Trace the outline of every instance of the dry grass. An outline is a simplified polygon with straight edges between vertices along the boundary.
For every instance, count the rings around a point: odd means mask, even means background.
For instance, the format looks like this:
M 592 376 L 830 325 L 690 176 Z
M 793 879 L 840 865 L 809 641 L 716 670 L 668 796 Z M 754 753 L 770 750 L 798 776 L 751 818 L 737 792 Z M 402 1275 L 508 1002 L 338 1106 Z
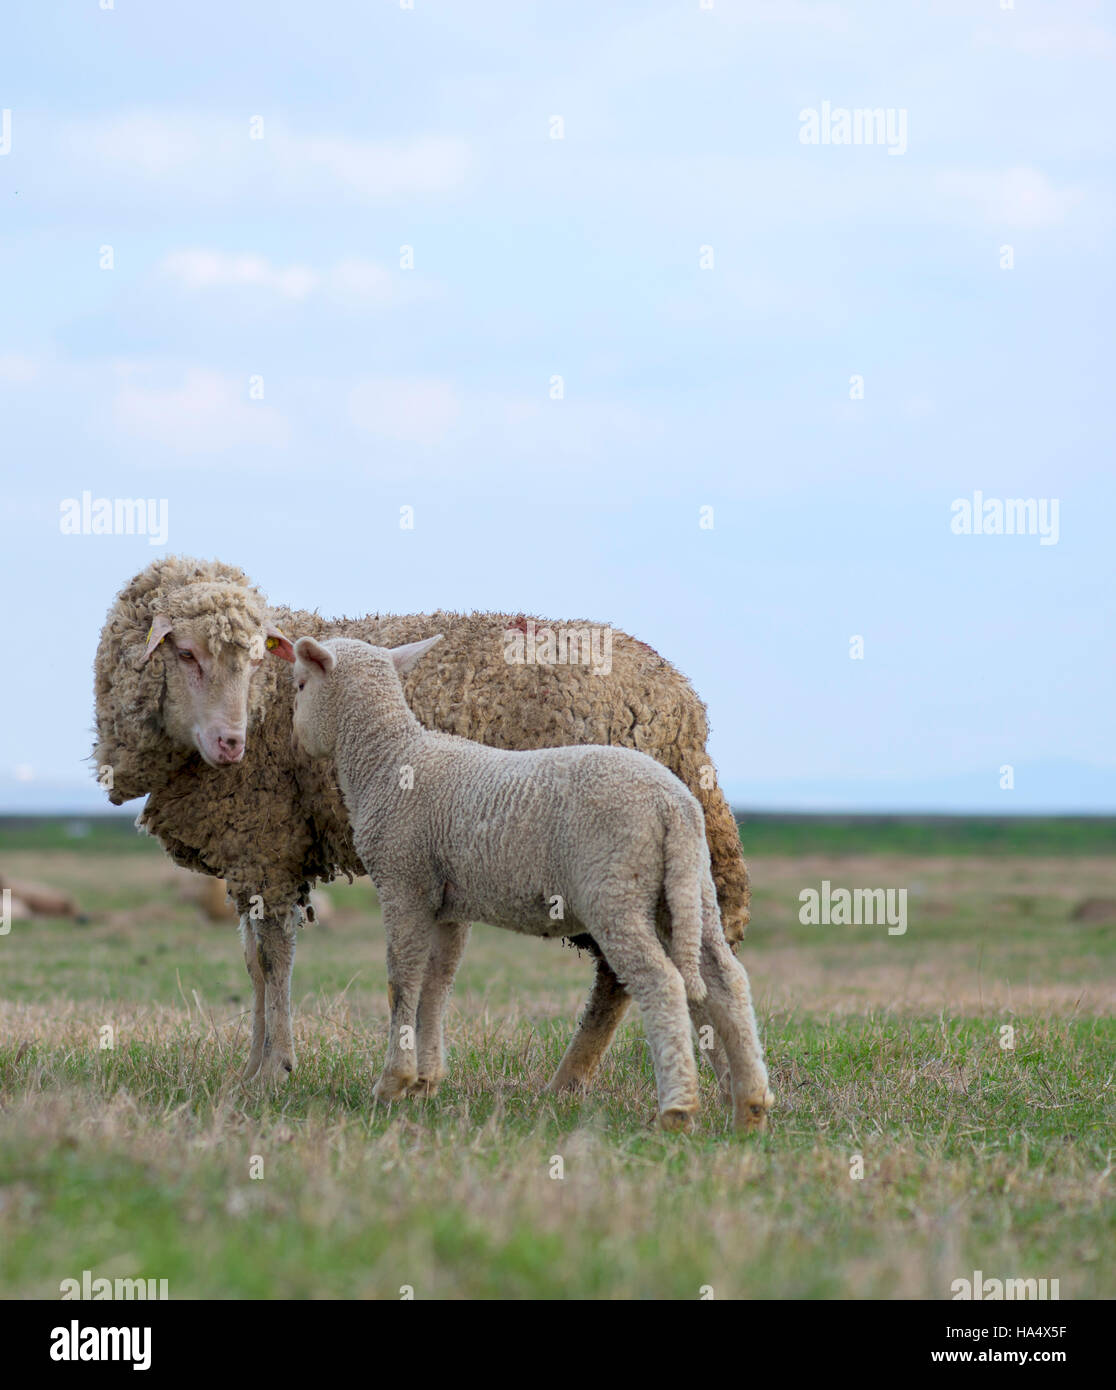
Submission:
M 589 983 L 590 965 L 568 949 L 477 929 L 450 1016 L 451 1078 L 438 1098 L 384 1110 L 370 1098 L 386 1027 L 382 937 L 367 884 L 334 886 L 335 925 L 305 932 L 296 969 L 298 1070 L 282 1094 L 262 1095 L 236 1078 L 246 1050 L 248 983 L 233 931 L 207 923 L 179 900 L 173 870 L 158 856 L 31 851 L 3 856 L 3 869 L 73 891 L 91 921 L 18 925 L 0 943 L 0 1295 L 55 1297 L 60 1280 L 82 1273 L 169 1278 L 172 1296 L 395 1296 L 409 1283 L 420 1297 L 696 1297 L 706 1284 L 720 1297 L 947 1297 L 951 1280 L 979 1268 L 992 1275 L 1059 1278 L 1063 1298 L 1114 1294 L 1112 1203 L 1113 924 L 1072 922 L 1072 907 L 1084 896 L 1116 896 L 1116 872 L 1109 860 L 764 857 L 754 862 L 755 922 L 746 945 L 779 1102 L 772 1133 L 760 1141 L 734 1137 L 707 1075 L 702 1122 L 693 1137 L 663 1136 L 648 1127 L 654 1092 L 638 1018 L 626 1023 L 591 1096 L 555 1102 L 543 1094 Z M 827 877 L 836 885 L 907 886 L 909 933 L 890 939 L 881 928 L 805 927 L 797 921 L 798 891 Z M 1014 1050 L 999 1047 L 1002 1024 L 1015 1027 Z M 863 1155 L 864 1179 L 849 1176 L 855 1154 Z M 112 1049 L 98 1046 L 105 1025 L 114 1028 Z

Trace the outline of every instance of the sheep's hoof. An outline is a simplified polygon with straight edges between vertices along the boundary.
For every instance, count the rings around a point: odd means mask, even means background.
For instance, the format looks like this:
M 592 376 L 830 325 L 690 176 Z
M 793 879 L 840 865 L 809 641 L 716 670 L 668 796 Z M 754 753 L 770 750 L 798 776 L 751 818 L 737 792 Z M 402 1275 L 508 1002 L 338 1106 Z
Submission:
M 752 1097 L 739 1106 L 734 1117 L 735 1127 L 740 1131 L 747 1133 L 762 1133 L 766 1131 L 768 1114 L 774 1103 L 773 1095 L 768 1089 L 761 1098 Z
M 593 1076 L 588 1073 L 564 1072 L 558 1071 L 545 1088 L 546 1094 L 557 1095 L 583 1094 L 588 1090 Z
M 442 1077 L 436 1076 L 420 1077 L 407 1087 L 405 1094 L 412 1098 L 430 1098 L 436 1094 L 440 1086 Z
M 287 1082 L 295 1066 L 293 1055 L 282 1053 L 270 1053 L 264 1057 L 257 1071 L 250 1078 L 265 1085 L 277 1086 Z
M 695 1110 L 675 1107 L 661 1111 L 658 1116 L 658 1124 L 664 1131 L 673 1132 L 690 1132 L 693 1127 Z
M 385 1073 L 374 1087 L 373 1094 L 375 1100 L 380 1103 L 389 1103 L 404 1098 L 408 1093 L 410 1087 L 415 1084 L 416 1078 L 412 1077 L 400 1077 Z

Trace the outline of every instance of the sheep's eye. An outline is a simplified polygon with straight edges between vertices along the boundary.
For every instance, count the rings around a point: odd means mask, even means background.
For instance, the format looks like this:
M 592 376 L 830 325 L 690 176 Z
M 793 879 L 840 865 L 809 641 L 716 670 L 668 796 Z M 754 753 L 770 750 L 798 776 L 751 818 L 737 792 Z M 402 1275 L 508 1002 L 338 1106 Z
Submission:
M 193 654 L 193 653 L 185 649 L 179 649 L 178 652 L 179 659 L 185 662 L 194 662 L 196 659 Z
M 298 683 L 297 689 L 300 691 L 304 689 L 306 683 L 304 679 Z

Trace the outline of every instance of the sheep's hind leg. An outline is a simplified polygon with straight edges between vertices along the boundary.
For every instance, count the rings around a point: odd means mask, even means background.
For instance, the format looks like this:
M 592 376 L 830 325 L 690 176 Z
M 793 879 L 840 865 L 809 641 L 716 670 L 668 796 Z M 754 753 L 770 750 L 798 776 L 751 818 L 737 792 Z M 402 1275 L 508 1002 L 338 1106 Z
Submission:
M 253 925 L 257 949 L 257 961 L 265 983 L 265 1033 L 261 1063 L 257 1075 L 259 1080 L 270 1083 L 285 1081 L 295 1065 L 291 1015 L 290 992 L 299 917 L 298 908 L 289 907 L 267 914 Z
M 596 972 L 590 996 L 579 1020 L 576 1031 L 547 1089 L 551 1093 L 582 1090 L 590 1085 L 632 998 L 602 955 L 597 955 Z
M 661 947 L 652 918 L 626 916 L 607 928 L 594 928 L 592 932 L 618 979 L 637 1001 L 652 1052 L 659 1108 L 658 1122 L 666 1130 L 688 1129 L 699 1106 L 698 1079 L 692 1044 L 686 993 L 682 977 Z
M 444 1039 L 444 1016 L 458 966 L 469 938 L 470 923 L 440 923 L 434 928 L 433 942 L 426 965 L 419 1000 L 417 1018 L 417 1078 L 408 1089 L 408 1095 L 431 1096 L 436 1092 L 445 1072 Z
M 707 987 L 707 997 L 701 1009 L 714 1028 L 717 1040 L 723 1046 L 728 1058 L 734 1122 L 736 1129 L 759 1132 L 766 1128 L 767 1114 L 773 1103 L 753 1008 L 747 974 L 726 943 L 715 907 L 711 911 L 707 901 L 703 921 L 701 972 Z
M 372 1093 L 378 1102 L 388 1102 L 400 1099 L 417 1083 L 419 1072 L 416 1048 L 419 1004 L 427 965 L 437 928 L 432 915 L 426 905 L 410 901 L 390 901 L 381 896 L 387 943 L 388 986 L 391 1014 L 388 1047 L 384 1070 Z
M 244 1079 L 251 1079 L 257 1074 L 263 1059 L 266 1035 L 266 1019 L 265 1000 L 266 982 L 258 957 L 258 951 L 255 935 L 246 913 L 240 915 L 240 933 L 247 968 L 254 989 L 252 1038 L 248 1060 L 243 1073 Z
M 724 1103 L 731 1106 L 733 1098 L 730 1065 L 728 1055 L 716 1029 L 706 1003 L 697 1004 L 690 1000 L 689 1007 L 691 1016 L 697 1036 L 699 1057 L 708 1059 L 716 1079 L 720 1096 Z

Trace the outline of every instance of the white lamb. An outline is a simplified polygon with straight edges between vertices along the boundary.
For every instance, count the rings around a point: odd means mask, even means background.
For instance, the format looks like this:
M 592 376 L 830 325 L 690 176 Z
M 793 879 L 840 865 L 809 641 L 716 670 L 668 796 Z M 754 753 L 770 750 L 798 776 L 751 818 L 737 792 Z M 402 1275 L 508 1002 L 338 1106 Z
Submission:
M 380 1101 L 433 1091 L 444 1074 L 443 1015 L 472 920 L 548 938 L 591 933 L 615 974 L 639 1003 L 653 1058 L 661 1126 L 686 1129 L 698 1107 L 698 1084 L 689 1019 L 721 1040 L 729 1061 L 735 1124 L 742 1129 L 763 1129 L 772 1102 L 745 971 L 730 952 L 721 929 L 700 804 L 678 779 L 655 760 L 631 749 L 589 745 L 512 753 L 423 728 L 406 703 L 400 679 L 439 637 L 388 650 L 344 637 L 321 643 L 305 635 L 296 644 L 294 737 L 311 757 L 334 757 L 356 849 L 380 896 L 386 931 L 391 1027 L 386 1067 L 374 1091 Z

